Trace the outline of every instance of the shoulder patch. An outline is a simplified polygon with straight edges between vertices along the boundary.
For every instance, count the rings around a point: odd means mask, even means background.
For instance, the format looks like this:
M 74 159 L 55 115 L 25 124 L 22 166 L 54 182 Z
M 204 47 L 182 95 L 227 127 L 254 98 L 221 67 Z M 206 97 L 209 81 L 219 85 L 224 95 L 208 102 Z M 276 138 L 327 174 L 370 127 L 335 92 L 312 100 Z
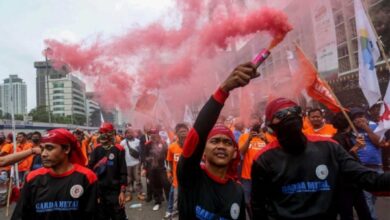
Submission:
M 74 167 L 75 171 L 80 173 L 86 176 L 90 184 L 92 184 L 97 181 L 97 177 L 95 173 L 89 169 L 85 167 L 81 166 L 77 164 L 74 164 Z
M 43 168 L 40 168 L 29 173 L 28 174 L 26 178 L 26 181 L 29 182 L 36 178 L 36 177 L 47 174 L 50 170 L 46 168 L 42 167 Z

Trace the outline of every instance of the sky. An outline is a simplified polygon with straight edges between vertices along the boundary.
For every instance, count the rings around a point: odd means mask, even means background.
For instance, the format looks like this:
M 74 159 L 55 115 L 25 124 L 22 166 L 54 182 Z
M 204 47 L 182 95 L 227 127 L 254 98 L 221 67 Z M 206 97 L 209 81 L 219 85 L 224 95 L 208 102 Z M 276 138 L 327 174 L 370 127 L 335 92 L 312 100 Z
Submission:
M 16 74 L 27 83 L 28 111 L 36 107 L 36 88 L 35 83 L 36 71 L 33 64 L 36 61 L 42 61 L 45 59 L 41 52 L 45 49 L 44 40 L 49 38 L 73 42 L 78 42 L 83 40 L 94 39 L 98 36 L 105 38 L 119 35 L 126 32 L 129 28 L 144 26 L 160 18 L 164 15 L 168 15 L 174 5 L 172 0 L 36 0 L 32 1 L 28 0 L 0 0 L 0 31 L 1 35 L 0 40 L 0 83 L 11 74 Z

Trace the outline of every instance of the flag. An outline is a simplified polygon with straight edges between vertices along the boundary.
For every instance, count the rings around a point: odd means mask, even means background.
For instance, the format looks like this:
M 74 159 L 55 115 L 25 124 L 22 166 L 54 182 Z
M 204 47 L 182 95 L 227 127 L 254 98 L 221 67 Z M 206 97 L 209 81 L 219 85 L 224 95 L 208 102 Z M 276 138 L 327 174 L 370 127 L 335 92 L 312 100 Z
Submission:
M 300 47 L 296 46 L 296 53 L 298 61 L 298 67 L 300 75 L 299 76 L 300 79 L 304 80 L 303 84 L 303 88 L 306 88 L 307 94 L 314 99 L 325 105 L 328 109 L 334 112 L 338 112 L 341 111 L 340 107 L 335 99 L 332 94 L 330 89 L 327 84 L 320 79 L 317 71 L 312 63 L 308 59 L 303 52 Z
M 374 131 L 374 133 L 380 137 L 380 141 L 381 140 L 383 139 L 386 132 L 386 131 L 390 129 L 390 80 L 387 87 L 386 93 L 384 97 L 382 106 L 381 107 L 380 115 L 380 120 L 377 127 Z
M 355 15 L 356 21 L 356 25 L 358 44 L 359 70 L 359 84 L 368 102 L 370 107 L 376 103 L 381 97 L 381 94 L 377 77 L 376 72 L 375 66 L 376 62 L 380 56 L 380 52 L 377 45 L 375 32 L 369 21 L 369 18 L 366 14 L 362 4 L 361 0 L 354 0 Z

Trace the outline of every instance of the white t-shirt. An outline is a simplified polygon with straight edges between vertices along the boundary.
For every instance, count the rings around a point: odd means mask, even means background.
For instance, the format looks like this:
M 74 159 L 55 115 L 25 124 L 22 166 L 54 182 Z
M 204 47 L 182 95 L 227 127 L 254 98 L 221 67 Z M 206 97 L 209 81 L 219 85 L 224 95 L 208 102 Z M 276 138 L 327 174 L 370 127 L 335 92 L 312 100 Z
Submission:
M 120 145 L 125 149 L 125 158 L 127 167 L 134 166 L 140 163 L 140 160 L 135 158 L 131 156 L 129 151 L 129 147 L 139 152 L 140 149 L 139 148 L 140 143 L 139 139 L 135 138 L 132 140 L 131 141 L 125 138 L 125 139 L 121 141 Z

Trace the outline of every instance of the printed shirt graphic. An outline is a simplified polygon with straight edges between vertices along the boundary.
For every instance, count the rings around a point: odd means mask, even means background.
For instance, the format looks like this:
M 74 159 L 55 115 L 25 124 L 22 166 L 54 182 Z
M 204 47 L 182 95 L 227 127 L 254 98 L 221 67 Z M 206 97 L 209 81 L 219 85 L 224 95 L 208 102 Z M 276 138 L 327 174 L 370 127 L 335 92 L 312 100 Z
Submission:
M 176 141 L 169 146 L 166 160 L 170 162 L 172 162 L 173 166 L 172 168 L 173 176 L 173 186 L 176 188 L 178 186 L 177 177 L 177 172 L 176 174 L 177 166 L 178 162 L 183 150 L 182 149 Z
M 248 149 L 245 154 L 243 160 L 241 177 L 244 179 L 251 179 L 251 168 L 254 160 L 260 150 L 266 146 L 265 142 L 259 138 L 258 137 L 254 137 L 251 141 L 249 145 Z M 244 144 L 245 144 L 249 137 L 249 133 L 242 134 L 239 140 L 239 148 L 241 149 Z

